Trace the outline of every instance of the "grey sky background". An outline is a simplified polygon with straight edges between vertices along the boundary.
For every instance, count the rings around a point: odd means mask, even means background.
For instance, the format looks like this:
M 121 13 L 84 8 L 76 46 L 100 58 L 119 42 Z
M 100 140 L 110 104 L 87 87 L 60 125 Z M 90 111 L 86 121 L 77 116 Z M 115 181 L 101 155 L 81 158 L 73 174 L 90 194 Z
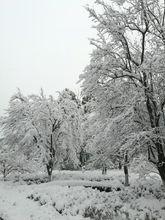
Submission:
M 94 0 L 0 0 L 0 93 L 1 97 L 0 104 L 0 115 L 3 114 L 8 105 L 9 99 L 19 87 L 25 94 L 39 93 L 41 87 L 44 89 L 45 93 L 55 95 L 56 91 L 60 91 L 67 87 L 77 92 L 80 90 L 78 85 L 76 83 L 85 66 L 89 63 L 89 55 L 92 50 L 88 38 L 95 36 L 91 26 L 92 24 L 84 7 L 87 4 L 92 4 Z

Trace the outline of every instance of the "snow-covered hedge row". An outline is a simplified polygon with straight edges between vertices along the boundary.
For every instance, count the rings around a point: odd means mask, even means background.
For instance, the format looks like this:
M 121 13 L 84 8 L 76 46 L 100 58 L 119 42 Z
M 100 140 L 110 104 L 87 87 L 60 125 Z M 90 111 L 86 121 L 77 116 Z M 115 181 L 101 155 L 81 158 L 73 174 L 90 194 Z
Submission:
M 25 183 L 29 185 L 34 184 L 39 184 L 48 182 L 48 178 L 46 174 L 47 173 L 42 173 L 43 172 L 39 173 L 30 173 L 14 175 L 10 176 L 11 177 L 7 179 L 10 180 L 14 182 L 16 182 Z
M 100 170 L 89 170 L 84 172 L 80 171 L 55 171 L 54 170 L 52 179 L 55 180 L 82 180 L 97 181 L 99 182 L 105 180 L 111 180 L 115 178 L 116 177 L 121 180 L 122 178 L 124 182 L 124 175 L 123 171 L 117 171 L 116 173 L 116 170 L 108 170 L 107 175 L 102 175 L 102 171 Z
M 99 182 L 104 181 L 113 181 L 116 174 L 114 170 L 114 172 L 112 171 L 106 175 L 102 175 L 101 171 L 100 170 L 92 171 L 87 171 L 83 173 L 82 171 L 56 171 L 58 170 L 54 171 L 52 176 L 52 180 L 72 180 L 93 181 L 91 182 L 95 181 Z M 23 181 L 29 185 L 34 183 L 38 184 L 41 183 L 48 182 L 48 180 L 46 172 L 41 172 L 39 173 L 30 173 L 18 175 L 12 175 L 9 179 L 14 181 L 15 182 Z M 120 173 L 118 173 L 117 177 L 117 181 L 124 183 L 123 171 Z

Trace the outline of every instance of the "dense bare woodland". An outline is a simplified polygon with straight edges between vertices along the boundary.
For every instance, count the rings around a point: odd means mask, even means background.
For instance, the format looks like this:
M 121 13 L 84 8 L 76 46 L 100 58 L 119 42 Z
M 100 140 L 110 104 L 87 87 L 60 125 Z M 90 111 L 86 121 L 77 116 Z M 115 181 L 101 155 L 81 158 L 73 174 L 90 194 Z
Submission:
M 82 89 L 81 98 L 68 88 L 58 93 L 58 97 L 46 96 L 42 89 L 38 95 L 34 94 L 24 95 L 19 89 L 11 98 L 5 115 L 1 117 L 0 124 L 3 136 L 0 142 L 0 219 L 6 220 L 73 219 L 118 220 L 116 219 L 165 220 L 165 0 L 112 0 L 108 1 L 96 0 L 93 7 L 85 6 L 93 23 L 93 27 L 97 34 L 96 38 L 90 40 L 93 50 L 90 61 L 78 78 Z

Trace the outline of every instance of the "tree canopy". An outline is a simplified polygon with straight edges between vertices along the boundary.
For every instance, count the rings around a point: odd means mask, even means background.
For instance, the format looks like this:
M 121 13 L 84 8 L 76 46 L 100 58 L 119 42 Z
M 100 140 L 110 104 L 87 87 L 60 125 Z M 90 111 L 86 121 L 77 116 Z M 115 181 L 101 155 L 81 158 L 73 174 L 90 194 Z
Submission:
M 96 110 L 100 115 L 100 124 L 104 122 L 104 133 L 102 128 L 94 140 L 95 141 L 99 140 L 98 144 L 102 148 L 108 148 L 110 153 L 119 150 L 129 150 L 132 155 L 136 153 L 148 150 L 148 158 L 157 168 L 164 183 L 165 181 L 165 147 L 164 143 L 165 137 L 164 131 L 165 121 L 164 113 L 165 97 L 165 9 L 165 2 L 158 0 L 142 0 L 108 1 L 96 0 L 94 8 L 87 7 L 89 14 L 93 21 L 95 30 L 97 31 L 97 39 L 91 39 L 91 44 L 95 46 L 91 58 L 90 64 L 85 68 L 84 73 L 79 77 L 83 81 L 82 86 L 84 96 L 92 96 L 95 98 Z

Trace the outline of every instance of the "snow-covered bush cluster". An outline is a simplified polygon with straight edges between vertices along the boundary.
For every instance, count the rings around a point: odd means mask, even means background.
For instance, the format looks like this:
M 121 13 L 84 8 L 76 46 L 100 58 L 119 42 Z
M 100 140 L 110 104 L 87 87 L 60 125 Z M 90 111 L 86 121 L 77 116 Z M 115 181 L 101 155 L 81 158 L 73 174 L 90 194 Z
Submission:
M 89 217 L 92 219 L 99 219 L 97 220 L 106 219 L 128 219 L 132 220 L 136 219 L 140 220 L 153 219 L 162 219 L 163 216 L 165 216 L 165 195 L 162 191 L 161 186 L 161 182 L 150 178 L 142 181 L 137 179 L 132 180 L 131 186 L 126 188 L 120 183 L 120 189 L 118 192 L 114 187 L 112 191 L 108 193 L 100 191 L 96 189 L 92 189 L 93 181 L 87 182 L 91 187 L 85 188 L 86 181 L 83 182 L 84 186 L 73 186 L 70 182 L 70 186 L 46 185 L 41 188 L 36 190 L 28 195 L 28 198 L 32 200 L 37 202 L 40 206 L 48 205 L 52 206 L 62 215 L 71 215 L 75 216 L 79 214 L 85 217 Z M 106 182 L 100 180 L 101 185 L 104 186 Z M 98 181 L 93 184 L 97 185 Z M 113 177 L 112 180 L 113 183 Z
M 39 175 L 33 174 L 28 175 L 30 174 L 26 175 L 20 175 L 22 176 L 18 175 L 15 175 L 12 179 L 13 182 L 20 182 L 20 183 L 29 185 L 34 184 L 39 184 L 48 182 L 49 180 L 46 174 Z

